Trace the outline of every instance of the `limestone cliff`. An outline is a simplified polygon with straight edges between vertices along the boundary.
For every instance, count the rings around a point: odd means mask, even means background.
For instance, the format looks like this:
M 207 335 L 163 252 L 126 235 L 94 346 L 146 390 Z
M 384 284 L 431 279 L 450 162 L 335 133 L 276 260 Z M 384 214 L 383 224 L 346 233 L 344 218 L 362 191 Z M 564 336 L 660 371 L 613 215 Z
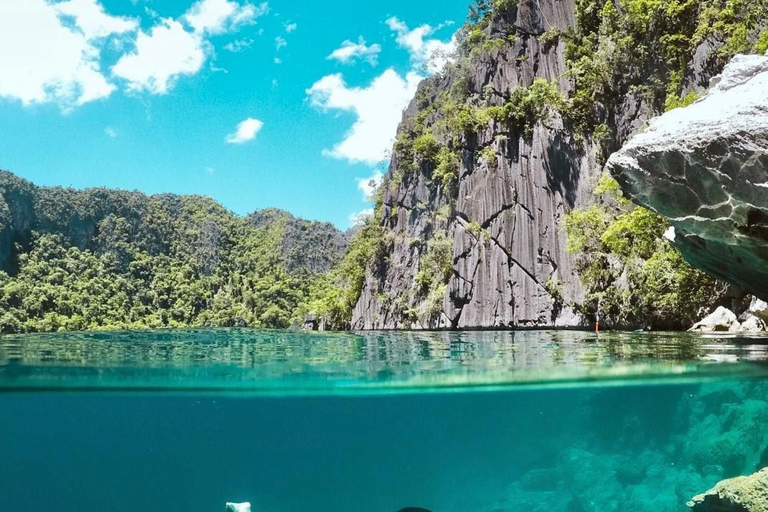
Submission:
M 600 167 L 593 145 L 588 142 L 578 150 L 572 133 L 562 129 L 562 120 L 555 117 L 548 126 L 537 124 L 530 135 L 510 133 L 497 122 L 467 136 L 460 145 L 460 160 L 457 189 L 453 197 L 438 185 L 424 166 L 394 187 L 385 185 L 382 222 L 393 237 L 388 259 L 370 273 L 354 313 L 353 328 L 450 327 L 454 328 L 507 326 L 580 325 L 582 318 L 561 306 L 562 301 L 579 303 L 582 290 L 571 258 L 565 251 L 565 236 L 558 223 L 567 210 L 586 201 Z M 556 82 L 562 92 L 571 86 L 565 77 L 564 43 L 544 44 L 536 37 L 550 29 L 564 30 L 574 23 L 574 3 L 570 0 L 540 2 L 525 1 L 493 20 L 486 32 L 498 37 L 515 36 L 513 45 L 478 56 L 470 76 L 458 77 L 449 72 L 420 85 L 421 101 L 415 100 L 404 113 L 404 124 L 421 112 L 420 104 L 431 104 L 463 78 L 470 97 L 490 91 L 492 104 L 504 103 L 504 94 L 513 88 L 530 86 L 536 77 Z M 420 304 L 416 274 L 429 246 L 425 242 L 442 230 L 452 242 L 452 270 L 440 302 L 439 314 L 430 316 Z M 403 301 L 397 298 L 405 297 L 405 307 L 420 308 L 413 323 L 403 313 Z M 390 168 L 389 182 L 399 163 L 396 152 Z M 428 122 L 434 125 L 444 113 L 436 111 Z M 489 147 L 495 156 L 489 159 L 480 156 Z
M 373 221 L 381 234 L 352 315 L 352 329 L 423 328 L 501 328 L 587 325 L 594 305 L 586 305 L 577 256 L 566 252 L 565 214 L 597 201 L 592 193 L 607 156 L 660 112 L 687 102 L 704 87 L 734 50 L 753 44 L 763 7 L 750 4 L 728 12 L 719 0 L 639 6 L 635 1 L 571 0 L 500 0 L 479 3 L 459 36 L 459 54 L 455 63 L 420 85 L 418 93 L 405 112 Z

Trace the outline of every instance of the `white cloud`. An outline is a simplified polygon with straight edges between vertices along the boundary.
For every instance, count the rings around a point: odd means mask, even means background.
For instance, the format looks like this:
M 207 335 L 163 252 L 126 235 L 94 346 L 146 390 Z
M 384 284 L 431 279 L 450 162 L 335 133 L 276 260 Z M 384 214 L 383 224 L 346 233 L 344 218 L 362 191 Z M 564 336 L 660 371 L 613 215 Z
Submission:
M 112 127 L 106 127 L 104 130 L 105 134 L 111 138 L 116 138 L 118 135 L 118 130 Z
M 297 29 L 297 24 L 295 23 L 286 23 L 284 26 L 285 30 L 287 33 L 291 33 Z
M 277 50 L 279 50 L 284 47 L 287 46 L 287 42 L 283 37 L 279 36 L 278 35 L 275 39 L 275 45 Z
M 380 185 L 383 179 L 383 173 L 377 170 L 370 176 L 366 178 L 357 178 L 357 184 L 359 189 L 363 194 L 364 200 L 367 202 L 371 202 L 376 191 Z
M 185 30 L 180 22 L 170 19 L 163 19 L 160 24 L 156 25 L 147 33 L 140 31 L 137 38 L 135 53 L 123 55 L 112 68 L 113 75 L 128 80 L 128 89 L 137 91 L 143 90 L 156 94 L 164 94 L 172 87 L 176 77 L 185 74 L 195 74 L 200 70 L 206 58 L 205 41 L 200 37 Z
M 372 217 L 374 213 L 374 208 L 368 208 L 355 213 L 350 214 L 348 218 L 352 227 L 362 226 L 368 218 Z
M 275 57 L 274 59 L 274 63 L 277 64 L 282 64 L 282 59 Z
M 209 175 L 213 175 L 215 172 L 215 168 L 208 166 L 209 167 L 205 167 L 205 172 Z
M 63 16 L 74 18 L 76 26 L 88 40 L 106 37 L 112 34 L 119 34 L 135 31 L 138 27 L 138 21 L 130 18 L 114 17 L 107 14 L 102 6 L 95 0 L 71 0 L 53 5 L 54 9 Z
M 225 139 L 226 142 L 230 144 L 240 144 L 254 139 L 263 126 L 262 122 L 253 118 L 248 118 L 238 124 L 234 133 L 228 135 Z
M 341 43 L 340 47 L 332 52 L 326 59 L 336 60 L 344 64 L 354 63 L 359 58 L 367 60 L 373 66 L 377 66 L 377 59 L 378 55 L 381 51 L 381 46 L 377 44 L 367 46 L 365 41 L 361 35 L 357 43 L 347 40 Z
M 402 112 L 415 93 L 418 83 L 422 78 L 418 73 L 409 72 L 404 79 L 392 69 L 388 69 L 374 80 L 367 88 L 349 88 L 345 83 L 341 74 L 328 75 L 322 78 L 306 91 L 313 106 L 326 110 L 338 110 L 356 113 L 357 119 L 343 140 L 331 150 L 326 150 L 325 154 L 337 158 L 373 165 L 385 160 L 402 116 Z
M 247 39 L 241 39 L 233 41 L 225 45 L 223 48 L 228 51 L 234 53 L 238 53 L 243 51 L 251 47 L 254 42 L 255 41 L 249 38 Z
M 456 48 L 455 35 L 450 41 L 445 42 L 429 37 L 440 27 L 434 28 L 426 24 L 410 30 L 407 25 L 396 17 L 392 17 L 385 21 L 390 29 L 397 33 L 396 40 L 399 46 L 405 49 L 410 53 L 412 64 L 416 67 L 430 73 L 440 72 L 447 62 L 451 61 Z
M 1 0 L 0 8 L 0 97 L 18 100 L 24 105 L 49 102 L 58 102 L 64 110 L 109 96 L 116 89 L 103 74 L 100 67 L 100 48 L 96 45 L 97 41 L 113 34 L 126 32 L 135 29 L 135 22 L 125 18 L 112 17 L 105 14 L 101 6 L 93 0 L 72 1 L 52 6 L 43 0 Z
M 247 3 L 241 5 L 236 2 L 228 0 L 200 0 L 193 4 L 183 17 L 184 21 L 197 33 L 205 33 L 214 35 L 232 31 L 242 25 L 254 23 L 256 18 L 265 14 L 269 10 L 266 2 L 257 6 Z

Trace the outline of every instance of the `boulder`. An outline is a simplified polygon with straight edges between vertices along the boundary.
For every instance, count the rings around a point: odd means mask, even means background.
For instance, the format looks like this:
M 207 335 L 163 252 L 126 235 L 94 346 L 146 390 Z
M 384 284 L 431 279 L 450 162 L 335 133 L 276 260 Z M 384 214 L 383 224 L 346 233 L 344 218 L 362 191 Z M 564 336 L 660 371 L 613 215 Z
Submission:
M 742 476 L 721 481 L 708 491 L 693 497 L 687 504 L 694 512 L 768 512 L 768 468 L 765 468 L 750 476 Z
M 766 330 L 766 323 L 761 319 L 754 315 L 748 313 L 745 319 L 741 322 L 740 327 L 740 332 L 758 332 Z
M 738 331 L 741 327 L 737 317 L 732 311 L 722 306 L 720 306 L 712 313 L 697 323 L 690 329 L 691 331 L 708 332 Z
M 764 321 L 764 322 L 768 322 L 768 303 L 756 297 L 753 297 L 748 309 L 748 313 Z
M 251 512 L 251 506 L 250 502 L 236 503 L 230 502 L 226 502 L 226 512 Z
M 763 299 L 768 301 L 768 93 L 768 55 L 737 55 L 726 67 L 721 75 L 713 79 L 707 95 L 685 108 L 674 109 L 651 121 L 646 131 L 635 136 L 608 159 L 607 167 L 630 199 L 659 213 L 670 221 L 674 229 L 668 236 L 687 261 L 707 272 Z

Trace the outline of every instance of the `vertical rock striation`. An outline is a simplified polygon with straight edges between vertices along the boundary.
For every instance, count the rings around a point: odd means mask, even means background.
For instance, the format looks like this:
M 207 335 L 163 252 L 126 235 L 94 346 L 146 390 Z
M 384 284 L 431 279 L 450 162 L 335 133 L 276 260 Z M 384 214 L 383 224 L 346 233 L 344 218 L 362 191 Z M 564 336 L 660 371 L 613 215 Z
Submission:
M 461 150 L 457 189 L 453 199 L 431 179 L 429 169 L 423 169 L 394 187 L 386 187 L 383 197 L 383 224 L 391 236 L 388 260 L 372 265 L 354 314 L 353 329 L 575 326 L 585 321 L 566 304 L 580 304 L 583 293 L 572 255 L 565 253 L 566 237 L 560 224 L 565 212 L 586 203 L 601 167 L 596 145 L 588 140 L 577 141 L 573 132 L 563 127 L 562 119 L 555 114 L 545 123 L 536 123 L 530 132 L 515 133 L 496 121 L 466 137 Z M 468 76 L 457 76 L 455 69 L 420 85 L 421 102 L 416 98 L 404 113 L 404 125 L 428 106 L 463 79 L 474 97 L 485 93 L 491 104 L 501 105 L 511 89 L 530 86 L 539 77 L 555 84 L 563 94 L 572 86 L 567 78 L 563 41 L 542 42 L 544 32 L 555 34 L 574 25 L 574 0 L 522 1 L 494 20 L 486 30 L 491 37 L 514 38 L 514 43 L 478 56 Z M 430 237 L 442 230 L 453 242 L 453 270 L 445 287 L 438 314 L 430 315 L 419 298 L 416 277 Z M 442 114 L 439 110 L 428 118 L 427 123 L 438 124 Z M 390 179 L 399 163 L 395 154 L 389 172 Z M 402 314 L 410 308 L 412 315 Z

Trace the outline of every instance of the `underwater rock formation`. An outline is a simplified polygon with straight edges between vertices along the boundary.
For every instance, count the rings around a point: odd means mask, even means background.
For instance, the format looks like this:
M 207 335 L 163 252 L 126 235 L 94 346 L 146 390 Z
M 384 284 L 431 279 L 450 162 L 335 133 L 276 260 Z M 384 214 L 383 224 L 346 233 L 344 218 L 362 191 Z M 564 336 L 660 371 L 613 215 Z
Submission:
M 694 512 L 768 512 L 768 468 L 765 468 L 750 476 L 742 476 L 721 481 L 716 486 L 705 493 L 693 497 L 687 504 Z
M 687 261 L 707 272 L 763 299 L 768 298 L 768 93 L 768 56 L 740 55 L 734 58 L 721 75 L 712 80 L 709 94 L 688 107 L 673 110 L 652 121 L 645 131 L 635 136 L 608 160 L 607 167 L 630 199 L 659 213 L 670 220 L 674 228 L 671 239 Z
M 237 503 L 228 502 L 226 505 L 226 512 L 251 512 L 251 506 L 250 502 Z

